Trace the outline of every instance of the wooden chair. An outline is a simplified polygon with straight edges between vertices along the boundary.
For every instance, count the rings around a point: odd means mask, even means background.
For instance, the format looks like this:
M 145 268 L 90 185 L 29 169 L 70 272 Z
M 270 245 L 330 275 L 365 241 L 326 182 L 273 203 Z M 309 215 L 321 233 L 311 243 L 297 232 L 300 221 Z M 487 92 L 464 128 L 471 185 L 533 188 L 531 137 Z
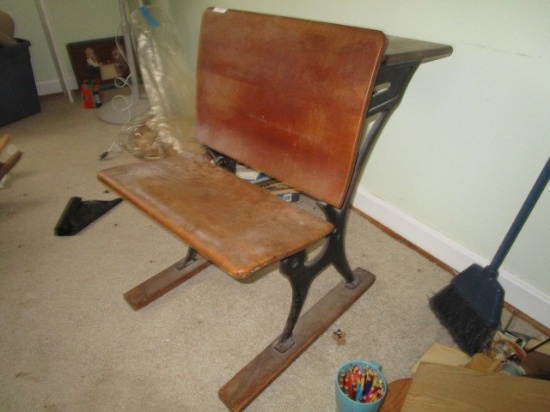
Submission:
M 275 262 L 280 262 L 280 271 L 290 280 L 293 296 L 287 322 L 281 335 L 219 391 L 219 396 L 231 410 L 242 410 L 370 287 L 375 276 L 361 268 L 351 269 L 345 254 L 345 230 L 352 192 L 368 151 L 381 125 L 376 125 L 362 142 L 367 111 L 386 42 L 384 34 L 378 31 L 310 21 L 214 8 L 205 11 L 202 22 L 197 69 L 197 117 L 192 136 L 214 152 L 221 161 L 213 162 L 195 154 L 184 153 L 161 160 L 121 166 L 100 171 L 99 179 L 187 244 L 190 248 L 185 258 L 124 295 L 134 309 L 139 309 L 212 263 L 233 277 L 242 279 Z M 232 172 L 236 161 L 289 184 L 305 194 L 316 199 L 326 218 L 316 216 L 292 203 L 285 202 L 263 189 L 238 178 Z M 300 318 L 301 310 L 310 286 L 317 275 L 332 264 L 344 280 Z M 307 260 L 306 248 L 324 240 L 324 246 L 317 256 Z

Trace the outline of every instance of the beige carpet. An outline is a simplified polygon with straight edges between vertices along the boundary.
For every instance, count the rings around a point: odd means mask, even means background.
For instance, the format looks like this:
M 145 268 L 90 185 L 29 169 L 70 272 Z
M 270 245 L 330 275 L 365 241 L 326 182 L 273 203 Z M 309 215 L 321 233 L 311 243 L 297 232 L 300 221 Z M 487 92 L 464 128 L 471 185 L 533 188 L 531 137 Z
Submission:
M 282 331 L 290 302 L 290 286 L 274 267 L 246 282 L 237 281 L 213 267 L 136 313 L 122 299 L 122 294 L 155 273 L 183 257 L 186 247 L 124 201 L 74 237 L 54 237 L 54 227 L 72 195 L 88 200 L 109 200 L 116 197 L 95 180 L 97 171 L 108 166 L 138 161 L 127 153 L 101 161 L 98 156 L 112 145 L 120 128 L 97 120 L 93 109 L 84 109 L 79 101 L 72 106 L 63 95 L 42 99 L 42 113 L 0 128 L 0 134 L 9 133 L 15 146 L 24 152 L 23 159 L 9 175 L 0 193 L 0 411 L 226 411 L 216 391 Z M 389 381 L 411 375 L 409 369 L 434 342 L 453 345 L 445 329 L 440 326 L 426 304 L 429 296 L 450 282 L 450 275 L 406 246 L 392 239 L 353 211 L 350 218 L 347 245 L 351 265 L 365 267 L 378 277 L 371 289 L 267 389 L 247 410 L 254 411 L 334 411 L 334 378 L 339 365 L 353 359 L 371 360 L 380 363 Z M 307 302 L 308 306 L 340 280 L 335 271 L 329 268 L 315 281 Z M 346 345 L 337 345 L 331 333 L 339 328 L 346 334 Z

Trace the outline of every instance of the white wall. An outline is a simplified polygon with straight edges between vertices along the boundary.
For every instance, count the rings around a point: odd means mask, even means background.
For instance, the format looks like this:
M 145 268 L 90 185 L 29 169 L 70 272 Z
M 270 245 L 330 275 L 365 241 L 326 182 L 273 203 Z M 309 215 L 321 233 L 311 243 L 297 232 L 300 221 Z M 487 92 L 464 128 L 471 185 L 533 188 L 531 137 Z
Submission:
M 364 172 L 355 205 L 459 271 L 473 261 L 486 265 L 494 254 L 550 153 L 550 117 L 545 113 L 550 106 L 550 23 L 550 1 L 513 2 L 502 0 L 463 0 L 456 2 L 441 0 L 339 0 L 281 0 L 277 1 L 231 0 L 185 2 L 170 0 L 172 20 L 179 29 L 192 67 L 195 63 L 201 11 L 209 5 L 283 15 L 380 29 L 389 34 L 448 44 L 455 48 L 452 57 L 422 65 L 412 81 L 402 103 L 385 129 Z M 500 271 L 500 279 L 506 290 L 506 300 L 546 326 L 550 326 L 550 235 L 550 187 L 541 198 Z
M 69 58 L 66 49 L 67 43 L 110 37 L 120 35 L 120 16 L 118 0 L 43 0 L 60 53 L 60 63 L 70 78 L 71 87 L 77 88 Z M 39 95 L 51 94 L 61 92 L 61 84 L 58 78 L 54 63 L 41 22 L 35 0 L 0 0 L 0 8 L 10 14 L 16 23 L 15 36 L 31 41 L 30 53 L 33 71 Z M 138 0 L 125 0 L 132 9 L 138 5 Z M 148 0 L 158 2 L 164 5 L 167 0 Z
M 8 0 L 0 0 L 0 8 L 12 16 L 15 23 L 15 37 L 24 39 L 30 41 L 31 45 L 29 49 L 34 76 L 37 84 L 44 81 L 56 81 L 56 75 L 55 68 L 42 28 L 38 13 L 34 1 Z
M 92 2 L 85 0 L 43 0 L 46 8 L 54 35 L 57 41 L 58 48 L 61 54 L 60 63 L 72 81 L 75 89 L 74 77 L 66 49 L 67 43 L 96 39 L 106 37 L 114 37 L 118 31 L 120 19 L 118 4 L 117 0 L 96 0 Z M 61 92 L 61 84 L 58 78 L 53 59 L 46 38 L 36 4 L 34 0 L 0 0 L 0 8 L 9 13 L 14 20 L 16 25 L 15 36 L 26 39 L 31 42 L 30 52 L 33 71 L 39 95 Z

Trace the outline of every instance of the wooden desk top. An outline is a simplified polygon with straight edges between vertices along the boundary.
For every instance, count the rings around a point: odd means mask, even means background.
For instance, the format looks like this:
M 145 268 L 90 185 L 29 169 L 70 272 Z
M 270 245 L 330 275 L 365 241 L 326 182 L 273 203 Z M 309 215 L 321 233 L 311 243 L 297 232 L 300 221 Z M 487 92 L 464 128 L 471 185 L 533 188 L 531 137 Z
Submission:
M 446 57 L 452 54 L 453 50 L 451 46 L 447 45 L 400 37 L 392 36 L 386 36 L 388 41 L 387 46 L 382 63 L 382 65 L 393 65 L 415 61 L 426 62 Z

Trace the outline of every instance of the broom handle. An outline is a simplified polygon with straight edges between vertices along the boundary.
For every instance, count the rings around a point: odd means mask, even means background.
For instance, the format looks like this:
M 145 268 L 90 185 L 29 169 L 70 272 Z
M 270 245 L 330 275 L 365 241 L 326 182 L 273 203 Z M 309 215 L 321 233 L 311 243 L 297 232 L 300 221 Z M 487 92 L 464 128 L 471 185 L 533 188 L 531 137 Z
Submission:
M 501 244 L 491 262 L 489 266 L 490 273 L 497 273 L 498 269 L 504 260 L 514 242 L 543 191 L 550 178 L 550 156 L 532 188 L 529 194 Z

